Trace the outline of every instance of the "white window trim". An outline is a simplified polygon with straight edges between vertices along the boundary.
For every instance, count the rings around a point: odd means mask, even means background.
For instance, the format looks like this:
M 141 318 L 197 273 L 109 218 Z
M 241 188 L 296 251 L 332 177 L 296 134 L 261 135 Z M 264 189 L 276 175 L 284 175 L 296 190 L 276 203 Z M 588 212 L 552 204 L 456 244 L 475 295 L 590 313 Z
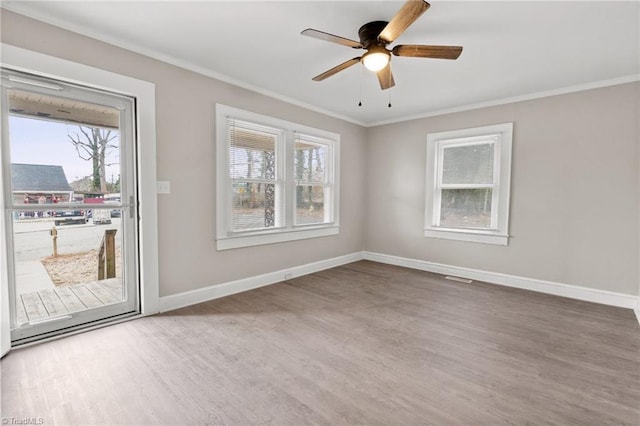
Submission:
M 136 120 L 138 160 L 139 210 L 140 220 L 139 224 L 140 276 L 140 295 L 142 315 L 149 315 L 159 312 L 158 236 L 157 211 L 155 100 L 155 85 L 152 83 L 66 60 L 2 43 L 0 45 L 2 66 L 16 70 L 118 93 L 136 98 Z M 6 349 L 8 334 L 5 304 L 8 298 L 3 297 L 1 340 L 3 353 Z M 3 296 L 8 286 L 8 278 L 4 272 L 0 277 Z M 5 248 L 5 241 L 1 241 L 1 245 Z M 6 188 L 6 181 L 0 189 Z M 8 236 L 0 234 L 4 239 Z
M 216 163 L 216 244 L 217 250 L 224 250 L 334 235 L 339 234 L 339 194 L 340 134 L 329 132 L 221 104 L 216 104 L 216 139 L 215 143 Z M 280 227 L 254 231 L 230 233 L 231 214 L 231 181 L 228 173 L 229 167 L 228 143 L 227 138 L 229 117 L 272 128 L 283 129 L 284 147 L 292 146 L 298 134 L 330 142 L 333 155 L 332 167 L 333 177 L 332 191 L 325 203 L 332 211 L 331 221 L 322 224 L 294 225 L 295 209 L 294 195 L 296 183 L 294 177 L 292 150 L 285 149 L 279 160 L 284 174 L 282 212 L 284 217 Z
M 425 237 L 500 245 L 508 245 L 509 237 L 508 231 L 509 219 L 510 191 L 511 161 L 513 123 L 503 123 L 494 125 L 450 131 L 431 133 L 427 134 L 427 155 L 425 205 L 425 224 L 424 233 Z M 439 200 L 438 181 L 442 166 L 442 149 L 448 145 L 455 145 L 460 146 L 477 144 L 481 139 L 495 135 L 496 146 L 500 148 L 495 152 L 493 193 L 492 205 L 498 207 L 492 210 L 492 229 L 478 229 L 447 227 L 438 226 L 439 210 Z

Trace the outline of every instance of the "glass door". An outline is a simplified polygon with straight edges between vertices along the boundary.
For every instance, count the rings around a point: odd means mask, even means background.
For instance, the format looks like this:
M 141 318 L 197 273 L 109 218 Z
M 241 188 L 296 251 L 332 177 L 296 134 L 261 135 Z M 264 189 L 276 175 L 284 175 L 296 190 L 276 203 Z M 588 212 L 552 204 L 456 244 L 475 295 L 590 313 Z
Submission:
M 140 304 L 137 265 L 137 211 L 135 156 L 134 99 L 125 96 L 9 70 L 2 69 L 2 157 L 8 262 L 12 341 L 17 344 L 138 313 Z

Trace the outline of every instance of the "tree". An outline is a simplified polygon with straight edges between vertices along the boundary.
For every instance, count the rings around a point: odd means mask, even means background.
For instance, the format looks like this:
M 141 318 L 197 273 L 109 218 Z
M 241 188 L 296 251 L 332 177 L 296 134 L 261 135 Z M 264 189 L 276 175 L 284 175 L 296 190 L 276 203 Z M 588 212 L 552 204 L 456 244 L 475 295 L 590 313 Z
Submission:
M 118 137 L 118 133 L 110 130 L 97 127 L 77 126 L 80 133 L 68 134 L 70 141 L 75 148 L 80 158 L 87 161 L 92 161 L 92 190 L 107 193 L 106 166 L 111 165 L 106 163 L 106 159 L 111 152 L 118 147 L 110 142 Z
M 118 175 L 117 180 L 113 180 L 113 178 L 112 177 L 112 182 L 107 184 L 107 186 L 108 192 L 113 193 L 120 193 L 120 175 Z

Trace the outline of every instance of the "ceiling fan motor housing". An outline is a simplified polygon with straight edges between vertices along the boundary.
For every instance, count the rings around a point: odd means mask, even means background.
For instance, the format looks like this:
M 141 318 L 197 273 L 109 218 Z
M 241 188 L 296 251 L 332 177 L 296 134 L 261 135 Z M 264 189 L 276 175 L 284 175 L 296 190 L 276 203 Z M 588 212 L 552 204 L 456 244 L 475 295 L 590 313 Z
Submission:
M 358 32 L 361 44 L 366 49 L 367 49 L 373 46 L 385 46 L 387 43 L 378 39 L 378 36 L 387 25 L 389 23 L 386 21 L 372 21 L 361 26 Z

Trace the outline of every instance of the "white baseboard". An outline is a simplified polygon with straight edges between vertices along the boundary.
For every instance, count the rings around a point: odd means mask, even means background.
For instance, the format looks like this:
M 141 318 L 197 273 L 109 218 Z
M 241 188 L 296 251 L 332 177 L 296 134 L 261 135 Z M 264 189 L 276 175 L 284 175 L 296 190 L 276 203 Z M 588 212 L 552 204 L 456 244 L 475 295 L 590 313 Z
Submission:
M 357 252 L 346 255 L 264 274 L 234 281 L 224 283 L 168 296 L 160 297 L 160 312 L 164 312 L 199 303 L 242 292 L 277 283 L 285 280 L 285 273 L 288 279 L 297 277 L 354 262 L 362 259 L 362 252 Z
M 625 308 L 634 309 L 640 322 L 639 297 L 632 295 L 607 291 L 579 286 L 553 282 L 467 268 L 442 264 L 426 261 L 364 251 L 362 257 L 366 260 L 406 267 L 445 275 L 449 275 L 496 284 L 586 301 Z
M 449 265 L 426 261 L 364 251 L 298 266 L 243 279 L 167 296 L 161 297 L 159 302 L 160 312 L 164 312 L 277 283 L 285 280 L 285 273 L 290 279 L 361 260 L 367 260 L 436 273 L 445 275 L 449 275 L 506 286 L 608 305 L 633 309 L 640 324 L 640 297 L 631 295 L 548 281 L 480 270 Z

